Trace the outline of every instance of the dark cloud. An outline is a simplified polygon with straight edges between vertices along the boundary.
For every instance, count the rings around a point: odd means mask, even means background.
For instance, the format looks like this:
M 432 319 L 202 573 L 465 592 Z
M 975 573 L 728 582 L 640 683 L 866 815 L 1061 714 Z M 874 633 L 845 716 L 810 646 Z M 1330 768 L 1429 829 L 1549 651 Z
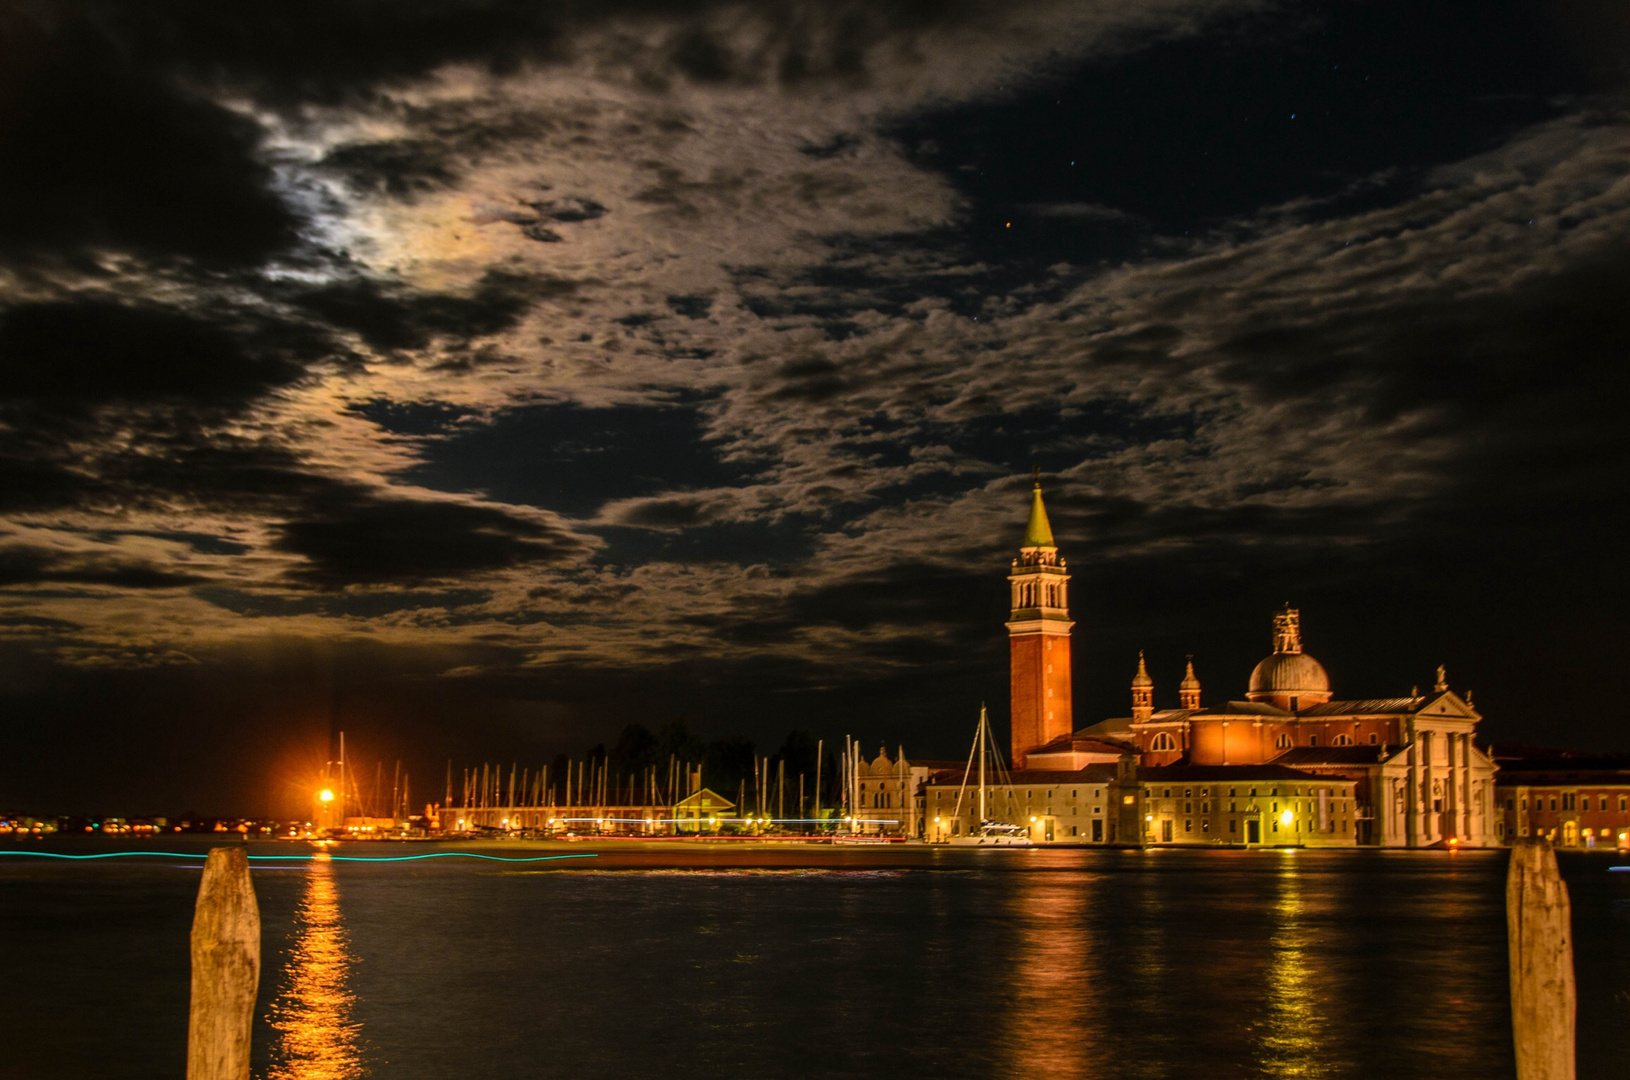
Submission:
M 144 402 L 181 399 L 209 405 L 238 404 L 301 378 L 318 347 L 309 335 L 259 318 L 239 318 L 232 311 L 220 314 L 94 299 L 74 299 L 0 308 L 0 399 L 28 399 L 59 404 L 93 405 L 106 402 Z
M 313 507 L 302 517 L 282 523 L 274 547 L 307 560 L 293 575 L 297 580 L 329 590 L 355 584 L 412 584 L 437 581 L 529 564 L 556 564 L 583 557 L 589 547 L 563 529 L 507 513 L 502 508 L 451 503 L 362 496 L 322 508 Z
M 511 329 L 535 302 L 571 295 L 578 287 L 575 282 L 495 269 L 488 270 L 467 295 L 419 290 L 389 279 L 353 277 L 290 294 L 290 301 L 323 318 L 333 327 L 355 332 L 373 348 L 386 351 L 424 348 L 437 338 L 465 342 Z
M 369 420 L 390 434 L 415 436 L 442 435 L 454 430 L 461 420 L 474 415 L 474 410 L 440 401 L 398 402 L 377 398 L 351 405 L 350 411 Z
M 492 597 L 490 592 L 473 589 L 420 590 L 373 590 L 356 593 L 331 593 L 315 595 L 295 595 L 259 593 L 221 586 L 205 586 L 193 590 L 193 595 L 233 613 L 253 618 L 317 615 L 336 617 L 375 618 L 400 612 L 433 609 L 453 610 L 483 603 Z
M 671 295 L 666 298 L 667 305 L 678 314 L 690 319 L 704 319 L 709 315 L 713 302 L 713 298 L 705 295 Z
M 480 492 L 500 501 L 531 505 L 579 517 L 590 515 L 606 502 L 676 489 L 712 487 L 738 482 L 748 475 L 744 466 L 725 460 L 720 444 L 708 437 L 705 417 L 696 405 L 585 407 L 569 404 L 547 404 L 505 409 L 481 424 L 465 424 L 451 434 L 421 445 L 423 463 L 405 472 L 401 478 L 439 491 Z
M 168 589 L 203 583 L 207 579 L 199 573 L 181 572 L 129 558 L 112 555 L 104 556 L 19 545 L 0 548 L 0 586 L 23 585 L 57 582 L 141 590 Z
M 1005 102 L 968 102 L 902 119 L 893 135 L 957 184 L 973 206 L 964 237 L 977 259 L 1089 263 L 1149 253 L 1154 233 L 1172 235 L 1216 228 L 1229 219 L 1296 199 L 1317 216 L 1337 216 L 1392 202 L 1416 188 L 1430 167 L 1485 151 L 1526 127 L 1568 112 L 1578 97 L 1624 81 L 1622 65 L 1583 65 L 1569 39 L 1579 25 L 1600 23 L 1606 4 L 1580 4 L 1564 14 L 1522 4 L 1425 6 L 1391 0 L 1307 10 L 1271 6 L 1251 10 L 1203 35 L 1177 35 L 1145 46 L 1101 56 L 1034 82 Z M 1030 212 L 1033 207 L 1091 206 L 1106 211 L 1076 216 Z
M 385 141 L 343 144 L 328 152 L 321 161 L 321 166 L 344 177 L 354 189 L 406 199 L 452 185 L 457 178 L 456 157 L 443 142 L 428 138 L 412 138 Z
M 247 435 L 232 428 L 231 417 L 206 419 L 191 408 L 151 406 L 90 415 L 43 413 L 20 406 L 0 413 L 0 475 L 0 506 L 10 511 L 38 512 L 73 507 L 97 513 L 130 513 L 171 509 L 277 513 L 355 490 L 355 486 L 310 467 L 299 453 L 279 438 Z M 81 526 L 87 532 L 103 531 L 105 524 Z
M 662 504 L 642 520 L 640 527 L 604 525 L 594 527 L 607 543 L 598 561 L 620 566 L 639 566 L 650 563 L 705 564 L 785 567 L 809 560 L 819 547 L 819 534 L 814 522 L 802 516 L 786 515 L 777 520 L 720 521 L 705 512 L 692 515 L 690 506 Z
M 256 155 L 262 133 L 253 122 L 180 87 L 104 31 L 83 9 L 8 6 L 0 17 L 0 127 L 0 251 L 29 257 L 78 258 L 85 252 L 110 248 L 156 258 L 186 257 L 214 264 L 253 264 L 295 243 L 300 219 L 274 190 L 274 174 Z

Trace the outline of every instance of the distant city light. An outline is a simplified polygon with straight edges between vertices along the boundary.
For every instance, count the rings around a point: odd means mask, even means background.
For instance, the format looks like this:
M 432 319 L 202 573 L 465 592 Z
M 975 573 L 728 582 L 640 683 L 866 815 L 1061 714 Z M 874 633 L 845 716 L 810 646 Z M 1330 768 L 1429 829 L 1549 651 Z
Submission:
M 320 801 L 325 803 L 333 801 L 334 796 L 333 791 L 325 788 L 319 792 L 318 797 Z

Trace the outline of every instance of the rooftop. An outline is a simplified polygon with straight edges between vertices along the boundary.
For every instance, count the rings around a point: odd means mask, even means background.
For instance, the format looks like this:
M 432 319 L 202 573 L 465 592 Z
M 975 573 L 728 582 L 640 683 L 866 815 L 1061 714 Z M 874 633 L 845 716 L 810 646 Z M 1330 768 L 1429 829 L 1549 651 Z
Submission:
M 1274 759 L 1274 763 L 1291 767 L 1333 765 L 1370 765 L 1382 761 L 1396 753 L 1401 747 L 1393 745 L 1355 745 L 1342 747 L 1324 746 L 1309 746 L 1293 747 Z
M 1169 781 L 1287 781 L 1328 782 L 1330 778 L 1275 763 L 1256 765 L 1226 765 L 1198 766 L 1179 762 L 1171 765 L 1142 767 L 1138 772 L 1138 781 L 1145 784 Z

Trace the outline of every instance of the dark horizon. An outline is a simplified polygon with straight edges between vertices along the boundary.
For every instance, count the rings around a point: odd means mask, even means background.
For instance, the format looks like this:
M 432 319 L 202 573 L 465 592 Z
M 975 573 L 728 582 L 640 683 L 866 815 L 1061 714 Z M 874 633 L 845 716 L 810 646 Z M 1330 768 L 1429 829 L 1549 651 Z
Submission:
M 934 758 L 963 756 L 982 700 L 1006 726 L 1006 572 L 1024 527 L 1032 465 L 1041 468 L 1055 535 L 1072 574 L 1076 726 L 1123 714 L 1140 649 L 1166 707 L 1191 653 L 1208 703 L 1242 696 L 1280 604 L 1293 603 L 1338 699 L 1403 695 L 1446 665 L 1452 688 L 1474 690 L 1481 743 L 1629 749 L 1611 676 L 1625 647 L 1630 322 L 1630 14 L 1614 3 L 1350 3 L 1309 9 L 1200 3 L 959 5 L 535 5 L 489 0 L 434 11 L 345 4 L 234 12 L 178 0 L 135 7 L 83 1 L 0 5 L 0 723 L 0 805 L 32 812 L 261 814 L 320 764 L 335 724 L 359 754 L 440 782 L 446 762 L 549 761 L 681 718 L 705 741 L 740 733 L 772 752 L 790 728 Z

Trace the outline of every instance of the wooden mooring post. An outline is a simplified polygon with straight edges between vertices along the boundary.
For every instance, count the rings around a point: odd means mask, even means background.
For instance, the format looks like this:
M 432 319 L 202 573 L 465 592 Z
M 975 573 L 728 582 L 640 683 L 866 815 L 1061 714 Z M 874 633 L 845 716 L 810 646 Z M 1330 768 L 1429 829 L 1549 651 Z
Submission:
M 220 847 L 210 850 L 203 871 L 191 933 L 191 997 L 186 1080 L 248 1080 L 250 1073 L 250 1048 L 253 1013 L 260 970 L 260 919 L 246 851 L 241 847 Z
M 1568 891 L 1560 875 L 1552 844 L 1541 838 L 1521 838 L 1512 845 L 1506 890 L 1513 1036 L 1518 1080 L 1575 1080 L 1575 1037 L 1576 995 L 1571 934 L 1571 913 Z

